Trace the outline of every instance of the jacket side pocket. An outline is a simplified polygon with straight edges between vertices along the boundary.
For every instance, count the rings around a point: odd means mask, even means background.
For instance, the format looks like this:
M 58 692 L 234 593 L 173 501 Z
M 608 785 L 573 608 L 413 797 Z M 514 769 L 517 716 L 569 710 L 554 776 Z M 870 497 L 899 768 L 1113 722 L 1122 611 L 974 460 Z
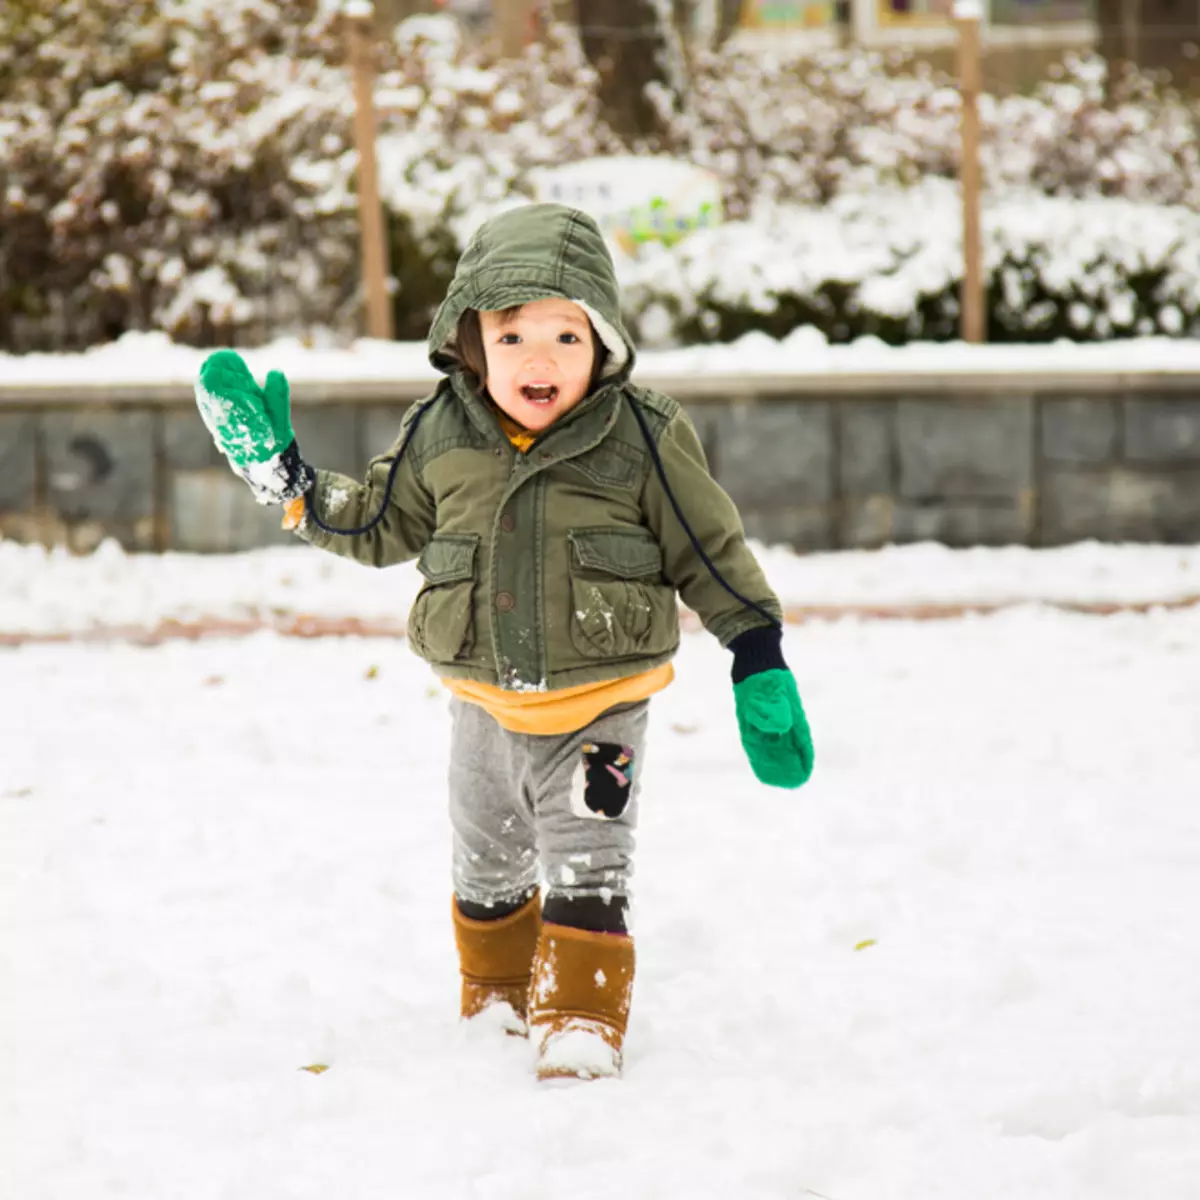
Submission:
M 415 600 L 408 621 L 408 636 L 417 654 L 431 662 L 445 662 L 470 654 L 474 644 L 473 611 L 479 536 L 472 534 L 434 534 L 420 556 L 416 565 L 425 581 Z

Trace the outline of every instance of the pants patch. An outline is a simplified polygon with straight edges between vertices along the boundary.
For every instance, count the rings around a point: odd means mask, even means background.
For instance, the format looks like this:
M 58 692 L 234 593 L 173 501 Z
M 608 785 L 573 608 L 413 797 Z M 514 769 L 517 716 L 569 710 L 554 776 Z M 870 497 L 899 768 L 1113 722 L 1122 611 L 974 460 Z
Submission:
M 618 818 L 626 811 L 632 795 L 634 755 L 632 747 L 616 743 L 598 742 L 586 742 L 582 747 L 581 760 L 574 774 L 571 795 L 571 809 L 578 816 L 592 819 L 609 820 Z

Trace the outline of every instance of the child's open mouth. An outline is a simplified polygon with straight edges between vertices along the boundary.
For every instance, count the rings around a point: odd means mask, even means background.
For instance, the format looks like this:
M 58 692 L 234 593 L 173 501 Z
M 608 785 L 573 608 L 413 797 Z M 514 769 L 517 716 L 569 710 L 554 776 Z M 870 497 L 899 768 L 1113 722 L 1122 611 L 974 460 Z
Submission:
M 539 405 L 548 405 L 558 398 L 558 387 L 550 384 L 527 384 L 520 389 L 521 395 L 531 403 Z

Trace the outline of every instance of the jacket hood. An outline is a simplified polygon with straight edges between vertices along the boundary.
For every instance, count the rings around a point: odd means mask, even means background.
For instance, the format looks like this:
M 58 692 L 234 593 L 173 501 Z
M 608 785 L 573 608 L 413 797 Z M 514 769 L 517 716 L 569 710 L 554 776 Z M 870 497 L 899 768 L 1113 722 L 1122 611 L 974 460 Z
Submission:
M 452 354 L 458 321 L 465 310 L 494 311 L 551 297 L 567 299 L 583 308 L 609 354 L 601 374 L 605 382 L 628 377 L 635 359 L 635 348 L 621 321 L 618 283 L 611 255 L 595 220 L 582 211 L 555 203 L 521 205 L 489 219 L 475 232 L 460 259 L 446 297 L 434 317 L 428 340 L 429 359 L 434 367 L 450 375 L 459 365 Z

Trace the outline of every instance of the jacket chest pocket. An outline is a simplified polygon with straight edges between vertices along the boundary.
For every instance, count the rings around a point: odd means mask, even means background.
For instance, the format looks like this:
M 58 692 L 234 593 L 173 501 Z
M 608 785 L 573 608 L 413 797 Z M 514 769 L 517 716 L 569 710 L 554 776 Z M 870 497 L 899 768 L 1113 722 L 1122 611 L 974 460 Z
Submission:
M 425 581 L 415 600 L 408 622 L 408 637 L 418 654 L 431 661 L 447 661 L 469 654 L 473 646 L 474 633 L 472 620 L 479 535 L 433 535 L 418 560 L 417 566 Z
M 565 466 L 584 475 L 591 482 L 611 487 L 626 488 L 633 486 L 640 477 L 643 469 L 643 456 L 636 454 L 622 454 L 614 448 L 602 444 L 598 448 L 578 457 L 565 460 Z
M 678 610 L 674 590 L 662 580 L 662 549 L 649 531 L 629 528 L 590 528 L 570 531 L 571 559 L 570 597 L 572 606 L 571 635 L 576 651 L 588 658 L 616 658 L 628 656 L 652 656 L 672 650 L 678 641 Z

